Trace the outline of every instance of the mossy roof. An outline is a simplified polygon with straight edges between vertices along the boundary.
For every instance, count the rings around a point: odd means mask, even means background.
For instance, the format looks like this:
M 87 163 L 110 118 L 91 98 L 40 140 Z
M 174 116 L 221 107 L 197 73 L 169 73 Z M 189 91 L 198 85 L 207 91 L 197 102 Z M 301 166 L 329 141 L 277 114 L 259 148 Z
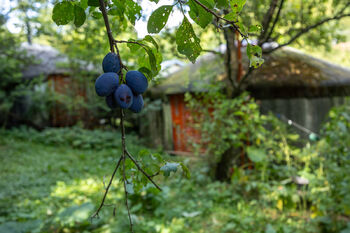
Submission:
M 262 67 L 254 71 L 248 83 L 248 90 L 261 91 L 273 91 L 276 89 L 282 93 L 288 90 L 288 92 L 299 91 L 298 96 L 327 95 L 331 94 L 333 87 L 350 87 L 350 69 L 342 67 L 320 59 L 311 56 L 291 48 L 283 48 L 264 58 L 265 62 Z M 214 78 L 222 79 L 225 75 L 225 67 L 223 59 L 213 54 L 206 54 L 199 59 L 195 64 L 189 64 L 182 69 L 172 74 L 159 85 L 153 88 L 152 92 L 158 94 L 162 93 L 167 95 L 171 94 L 182 93 L 189 91 L 194 92 L 203 90 L 199 84 Z M 310 88 L 315 94 L 306 93 Z M 323 93 L 325 89 L 329 93 Z M 284 93 L 284 96 L 288 96 L 288 93 Z M 269 93 L 264 94 L 267 98 Z M 318 91 L 322 89 L 322 94 Z M 289 94 L 293 97 L 293 92 Z

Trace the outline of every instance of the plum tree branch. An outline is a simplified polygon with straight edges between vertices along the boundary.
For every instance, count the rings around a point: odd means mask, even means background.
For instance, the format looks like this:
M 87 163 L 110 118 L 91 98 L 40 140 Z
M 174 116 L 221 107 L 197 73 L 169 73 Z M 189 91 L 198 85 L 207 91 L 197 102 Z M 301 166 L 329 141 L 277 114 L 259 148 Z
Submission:
M 215 12 L 207 7 L 198 0 L 193 0 L 195 3 L 201 7 L 206 11 L 214 16 L 217 20 L 217 21 L 221 20 L 231 25 L 235 30 L 239 32 L 239 33 L 243 38 L 247 38 L 248 36 L 243 33 L 242 32 L 236 24 L 236 22 L 232 20 L 233 21 L 224 18 L 219 15 Z
M 258 40 L 264 40 L 269 29 L 269 26 L 271 22 L 273 16 L 277 6 L 278 0 L 271 0 L 271 2 L 269 8 L 265 14 L 263 18 L 262 26 L 263 30 L 262 30 Z
M 263 38 L 261 42 L 259 42 L 260 47 L 263 43 L 264 43 L 268 41 L 271 37 L 272 34 L 279 19 L 282 8 L 283 8 L 284 0 L 281 0 L 280 3 L 278 10 L 272 25 L 271 28 L 266 29 L 268 30 L 268 31 L 267 35 Z
M 128 194 L 126 184 L 127 180 L 126 177 L 125 162 L 127 157 L 131 159 L 132 161 L 143 174 L 160 190 L 160 188 L 144 170 L 140 166 L 138 163 L 126 149 L 126 142 L 124 120 L 124 111 L 121 107 L 120 112 L 120 116 L 121 120 L 120 123 L 121 133 L 122 151 L 122 155 L 119 160 L 114 170 L 110 180 L 106 188 L 105 187 L 105 192 L 100 205 L 96 212 L 91 216 L 91 219 L 99 216 L 99 213 L 103 206 L 106 206 L 105 201 L 109 190 L 112 184 L 114 178 L 117 171 L 120 166 L 121 162 L 123 162 L 122 175 L 122 179 L 124 188 L 125 198 L 125 204 L 128 214 L 129 221 L 130 225 L 130 232 L 133 233 L 133 224 L 131 216 L 130 211 L 128 200 Z M 120 83 L 124 83 L 123 74 L 122 70 L 123 68 L 127 70 L 127 67 L 123 65 L 120 55 L 120 52 L 118 47 L 118 43 L 132 43 L 137 44 L 143 47 L 146 46 L 138 42 L 126 41 L 119 41 L 114 39 L 111 31 L 106 10 L 104 3 L 104 0 L 99 0 L 100 6 L 100 10 L 103 16 L 105 25 L 107 32 L 110 48 L 110 52 L 114 53 L 116 49 L 116 53 L 119 59 L 121 69 L 119 73 L 120 77 Z M 115 215 L 115 207 L 112 214 Z
M 264 54 L 268 54 L 276 50 L 288 45 L 292 43 L 296 40 L 301 36 L 313 29 L 318 27 L 328 22 L 336 20 L 339 20 L 346 17 L 350 17 L 350 13 L 346 14 L 342 14 L 327 18 L 324 19 L 312 25 L 310 25 L 299 30 L 299 32 L 295 35 L 288 41 L 285 43 L 281 44 L 276 47 L 272 49 L 263 51 Z

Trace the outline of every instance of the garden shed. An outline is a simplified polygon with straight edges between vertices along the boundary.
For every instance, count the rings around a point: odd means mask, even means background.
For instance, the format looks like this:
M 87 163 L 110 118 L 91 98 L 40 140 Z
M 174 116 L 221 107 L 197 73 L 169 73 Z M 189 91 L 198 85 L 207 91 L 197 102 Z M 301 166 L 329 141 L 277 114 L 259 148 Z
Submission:
M 22 71 L 23 78 L 27 80 L 31 80 L 39 77 L 43 77 L 43 82 L 35 88 L 39 91 L 45 91 L 49 88 L 57 94 L 60 94 L 68 96 L 79 96 L 84 99 L 86 96 L 87 92 L 86 88 L 78 83 L 76 79 L 73 78 L 74 74 L 73 70 L 68 66 L 69 62 L 68 57 L 62 54 L 54 48 L 49 46 L 36 44 L 30 44 L 24 43 L 22 47 L 32 59 L 34 61 Z M 77 114 L 71 115 L 62 105 L 58 99 L 49 107 L 48 116 L 44 117 L 49 119 L 49 122 L 39 122 L 37 123 L 57 127 L 61 127 L 74 125 L 78 120 L 89 121 L 89 119 L 81 118 L 89 115 L 78 109 Z M 19 108 L 20 113 L 26 112 L 26 103 Z M 27 99 L 27 103 L 31 101 Z
M 342 104 L 350 97 L 350 69 L 345 68 L 313 57 L 291 48 L 283 48 L 266 57 L 264 65 L 254 72 L 247 83 L 247 89 L 255 99 L 259 101 L 263 113 L 271 112 L 277 115 L 282 115 L 291 120 L 314 132 L 319 132 L 322 123 L 331 107 Z M 188 137 L 192 132 L 188 124 L 191 114 L 186 107 L 183 95 L 187 92 L 201 92 L 206 91 L 202 84 L 213 78 L 219 81 L 225 78 L 224 60 L 212 54 L 205 54 L 194 64 L 190 64 L 172 74 L 159 85 L 151 89 L 153 97 L 163 99 L 162 110 L 152 116 L 156 119 L 151 127 L 156 132 L 151 133 L 155 143 L 160 143 L 167 149 L 176 153 L 182 153 L 190 150 L 187 144 Z

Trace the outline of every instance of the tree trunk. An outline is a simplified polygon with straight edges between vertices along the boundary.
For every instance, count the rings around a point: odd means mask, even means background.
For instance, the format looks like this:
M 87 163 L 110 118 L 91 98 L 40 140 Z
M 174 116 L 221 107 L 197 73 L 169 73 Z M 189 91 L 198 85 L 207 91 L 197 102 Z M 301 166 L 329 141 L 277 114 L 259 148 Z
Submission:
M 242 55 L 240 52 L 240 46 L 236 47 L 241 43 L 235 43 L 236 38 L 236 32 L 232 28 L 228 28 L 224 30 L 224 34 L 227 46 L 225 60 L 225 65 L 227 77 L 226 81 L 227 83 L 226 88 L 227 98 L 234 98 L 240 95 L 242 91 L 238 85 L 242 78 L 243 67 L 242 64 Z M 244 152 L 242 148 L 237 148 L 231 147 L 226 151 L 224 152 L 219 161 L 216 165 L 215 172 L 215 178 L 220 181 L 229 182 L 232 174 L 232 168 L 235 162 L 240 159 L 245 159 L 239 156 L 244 156 Z
M 224 182 L 229 182 L 232 174 L 232 168 L 235 164 L 236 161 L 238 163 L 241 150 L 240 148 L 234 148 L 232 147 L 225 151 L 221 157 L 219 162 L 216 164 L 215 173 L 215 179 Z

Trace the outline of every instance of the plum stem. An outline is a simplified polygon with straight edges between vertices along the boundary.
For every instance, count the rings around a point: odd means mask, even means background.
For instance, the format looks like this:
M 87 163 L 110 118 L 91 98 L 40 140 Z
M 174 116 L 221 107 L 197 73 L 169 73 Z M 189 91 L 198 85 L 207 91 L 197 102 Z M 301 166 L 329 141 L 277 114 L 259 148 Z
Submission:
M 126 186 L 128 181 L 127 182 L 126 175 L 125 163 L 127 156 L 133 162 L 140 172 L 141 171 L 160 191 L 161 189 L 152 179 L 153 176 L 149 176 L 141 167 L 139 164 L 127 150 L 126 147 L 126 139 L 124 121 L 124 111 L 121 107 L 120 112 L 120 119 L 121 117 L 120 126 L 121 130 L 122 154 L 116 165 L 108 184 L 105 188 L 105 192 L 99 207 L 95 213 L 91 216 L 91 220 L 94 218 L 99 217 L 99 213 L 104 206 L 106 206 L 105 201 L 109 190 L 112 184 L 114 178 L 117 171 L 120 166 L 121 162 L 123 162 L 122 167 L 122 179 L 124 188 L 125 198 L 125 204 L 128 214 L 129 221 L 130 227 L 130 232 L 134 233 L 133 228 L 133 224 L 131 216 L 130 211 L 128 200 L 128 194 Z M 114 48 L 116 49 L 116 53 L 119 59 L 121 69 L 119 73 L 120 77 L 120 83 L 125 83 L 123 78 L 123 74 L 122 69 L 129 70 L 125 65 L 123 65 L 117 43 L 124 43 L 124 41 L 118 41 L 113 38 L 109 23 L 107 14 L 104 2 L 104 0 L 99 0 L 100 6 L 100 10 L 103 16 L 106 28 L 110 46 L 110 50 L 113 54 L 115 52 Z M 112 214 L 115 215 L 115 207 Z

